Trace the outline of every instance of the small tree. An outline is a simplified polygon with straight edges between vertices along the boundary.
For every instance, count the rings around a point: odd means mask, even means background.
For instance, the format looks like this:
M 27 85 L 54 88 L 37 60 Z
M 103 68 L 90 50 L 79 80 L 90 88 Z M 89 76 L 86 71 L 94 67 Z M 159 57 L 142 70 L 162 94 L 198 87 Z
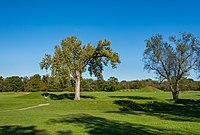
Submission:
M 75 83 L 75 100 L 80 100 L 80 82 L 83 71 L 84 73 L 87 69 L 90 73 L 90 75 L 94 75 L 98 78 L 102 78 L 102 73 L 104 66 L 108 66 L 109 62 L 112 66 L 112 68 L 116 68 L 117 64 L 121 62 L 120 61 L 118 53 L 112 51 L 111 46 L 110 48 L 111 43 L 109 40 L 99 41 L 97 46 L 96 48 L 90 44 L 90 43 L 86 45 L 82 45 L 82 42 L 74 36 L 71 36 L 66 39 L 62 40 L 61 45 L 62 46 L 55 46 L 55 51 L 54 55 L 51 59 L 51 67 L 52 75 L 57 77 L 61 80 L 63 80 L 63 78 L 67 78 L 73 80 Z
M 180 37 L 169 37 L 169 41 L 171 41 L 172 45 L 164 41 L 162 35 L 160 35 L 152 36 L 150 39 L 146 40 L 146 48 L 144 52 L 144 62 L 145 66 L 144 68 L 149 71 L 155 71 L 161 82 L 162 81 L 167 80 L 168 83 L 171 91 L 172 91 L 173 98 L 175 101 L 178 99 L 179 93 L 179 84 L 182 79 L 189 74 L 189 73 L 192 69 L 194 70 L 198 70 L 200 61 L 200 44 L 198 39 L 191 34 L 189 33 L 182 33 L 181 32 Z
M 45 56 L 40 63 L 40 67 L 41 69 L 45 69 L 46 71 L 45 84 L 46 82 L 47 87 L 46 91 L 47 93 L 47 89 L 49 88 L 49 78 L 48 71 L 50 68 L 52 63 L 51 59 L 51 55 L 47 54 L 45 54 Z

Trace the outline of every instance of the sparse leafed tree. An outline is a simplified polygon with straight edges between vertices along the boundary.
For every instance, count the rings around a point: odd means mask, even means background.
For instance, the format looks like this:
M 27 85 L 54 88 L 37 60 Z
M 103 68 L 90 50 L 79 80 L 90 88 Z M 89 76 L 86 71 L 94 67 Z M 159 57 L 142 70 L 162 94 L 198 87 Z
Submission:
M 46 70 L 46 74 L 45 81 L 47 82 L 45 82 L 47 85 L 48 88 L 49 84 L 49 78 L 48 71 L 51 67 L 52 61 L 51 59 L 51 55 L 47 54 L 45 54 L 45 56 L 40 63 L 40 67 L 41 69 L 45 69 Z
M 144 62 L 145 66 L 144 68 L 149 71 L 155 71 L 155 72 L 161 81 L 167 80 L 169 87 L 172 92 L 173 98 L 176 101 L 178 98 L 180 89 L 179 88 L 179 84 L 182 79 L 186 76 L 189 75 L 190 70 L 197 70 L 199 66 L 200 58 L 200 43 L 198 39 L 196 37 L 189 33 L 181 33 L 178 37 L 172 36 L 174 37 L 169 37 L 170 45 L 169 43 L 164 41 L 162 35 L 160 35 L 152 36 L 150 39 L 146 40 L 146 48 L 144 52 Z
M 64 77 L 70 79 L 75 82 L 75 100 L 80 100 L 80 84 L 82 73 L 86 71 L 87 70 L 89 71 L 90 75 L 94 75 L 98 78 L 102 78 L 102 73 L 104 66 L 108 66 L 109 62 L 112 66 L 112 68 L 116 68 L 117 64 L 121 62 L 120 61 L 118 53 L 112 51 L 111 46 L 110 48 L 111 43 L 109 40 L 99 41 L 97 47 L 95 47 L 89 43 L 90 44 L 84 45 L 82 45 L 82 42 L 74 36 L 71 36 L 66 39 L 62 40 L 61 45 L 62 46 L 55 46 L 55 51 L 54 55 L 51 59 L 51 67 L 52 75 L 57 77 L 61 79 L 62 81 Z
M 51 55 L 47 54 L 45 54 L 45 56 L 40 63 L 40 67 L 41 69 L 45 69 L 46 70 L 46 74 L 48 74 L 48 70 L 50 69 L 52 61 L 51 59 Z

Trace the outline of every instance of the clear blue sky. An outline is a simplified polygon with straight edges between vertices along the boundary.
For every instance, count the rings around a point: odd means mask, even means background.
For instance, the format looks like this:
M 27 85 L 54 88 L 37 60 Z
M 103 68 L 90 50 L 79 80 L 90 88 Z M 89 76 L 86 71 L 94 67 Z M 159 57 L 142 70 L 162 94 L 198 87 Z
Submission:
M 170 35 L 176 35 L 180 32 L 190 32 L 197 36 L 200 36 L 200 0 L 1 0 L 0 3 L 0 76 L 6 77 L 15 75 L 24 76 L 30 76 L 38 73 L 42 75 L 46 72 L 40 70 L 39 63 L 46 52 L 52 54 L 54 51 L 54 46 L 60 43 L 62 39 L 72 35 L 75 35 L 85 43 L 90 42 L 95 45 L 98 40 L 107 38 L 112 41 L 112 47 L 115 51 L 119 52 L 122 62 L 117 69 L 112 70 L 111 67 L 105 68 L 104 75 L 105 79 L 111 76 L 115 76 L 121 80 L 129 80 L 155 78 L 154 74 L 143 70 L 143 66 L 142 58 L 145 47 L 145 43 L 144 40 L 155 34 L 160 33 L 167 37 Z M 88 73 L 83 76 L 89 77 Z

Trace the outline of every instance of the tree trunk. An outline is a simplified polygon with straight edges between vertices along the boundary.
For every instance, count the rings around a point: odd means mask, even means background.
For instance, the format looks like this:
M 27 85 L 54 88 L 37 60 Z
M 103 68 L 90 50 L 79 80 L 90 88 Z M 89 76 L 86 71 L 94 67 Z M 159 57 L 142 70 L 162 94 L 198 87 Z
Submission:
M 75 85 L 75 96 L 74 100 L 80 100 L 80 76 L 81 76 L 79 71 L 76 71 Z
M 180 89 L 179 88 L 179 81 L 177 81 L 174 89 L 172 86 L 170 86 L 172 90 L 172 93 L 173 99 L 176 103 L 177 99 L 178 101 Z
M 179 95 L 179 91 L 174 91 L 173 93 L 172 91 L 173 99 L 175 102 L 178 100 Z

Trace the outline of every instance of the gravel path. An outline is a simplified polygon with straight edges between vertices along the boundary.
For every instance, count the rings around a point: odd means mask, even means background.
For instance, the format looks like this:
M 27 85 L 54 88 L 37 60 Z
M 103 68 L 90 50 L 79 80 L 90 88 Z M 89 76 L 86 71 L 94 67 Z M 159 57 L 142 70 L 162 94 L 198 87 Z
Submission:
M 44 106 L 50 105 L 50 103 L 45 103 L 47 104 L 41 104 L 34 106 L 32 106 L 24 108 L 17 109 L 11 110 L 6 110 L 0 111 L 0 112 L 4 112 L 17 111 L 29 110 L 30 109 Z

